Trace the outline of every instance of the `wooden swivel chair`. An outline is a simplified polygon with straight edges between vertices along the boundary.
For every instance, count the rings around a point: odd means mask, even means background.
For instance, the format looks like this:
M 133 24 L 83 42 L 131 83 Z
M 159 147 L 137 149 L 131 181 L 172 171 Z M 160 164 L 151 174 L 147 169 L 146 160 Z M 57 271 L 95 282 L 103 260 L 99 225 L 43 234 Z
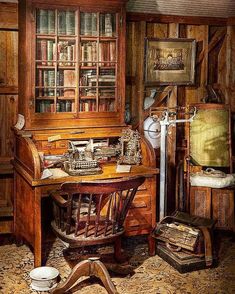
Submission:
M 60 190 L 50 193 L 53 200 L 54 218 L 51 225 L 53 230 L 58 237 L 69 244 L 73 247 L 81 247 L 95 245 L 99 244 L 114 243 L 114 256 L 117 261 L 121 260 L 121 237 L 124 233 L 124 222 L 130 206 L 139 186 L 144 182 L 145 177 L 134 177 L 130 178 L 124 178 L 105 180 L 99 180 L 87 182 L 66 182 L 62 184 Z M 75 284 L 78 278 L 85 275 L 91 276 L 94 275 L 100 278 L 109 293 L 117 293 L 111 281 L 108 272 L 102 262 L 92 259 L 80 263 L 75 267 L 65 283 L 55 289 L 53 293 L 57 294 L 64 293 Z

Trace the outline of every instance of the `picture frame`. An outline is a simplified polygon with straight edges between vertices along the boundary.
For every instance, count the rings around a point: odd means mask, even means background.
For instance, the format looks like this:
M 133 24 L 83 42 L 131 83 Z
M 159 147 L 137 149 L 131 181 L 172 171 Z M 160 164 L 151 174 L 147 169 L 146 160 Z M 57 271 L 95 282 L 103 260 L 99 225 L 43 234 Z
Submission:
M 150 86 L 157 85 L 193 85 L 195 82 L 195 70 L 196 48 L 196 39 L 176 38 L 161 39 L 159 38 L 145 38 L 145 84 Z

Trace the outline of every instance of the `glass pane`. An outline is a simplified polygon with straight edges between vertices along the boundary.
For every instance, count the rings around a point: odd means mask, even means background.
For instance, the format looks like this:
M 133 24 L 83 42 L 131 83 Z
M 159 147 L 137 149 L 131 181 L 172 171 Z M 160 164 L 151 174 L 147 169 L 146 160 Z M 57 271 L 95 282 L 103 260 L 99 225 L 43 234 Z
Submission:
M 56 46 L 55 41 L 54 39 L 50 40 L 41 39 L 37 39 L 36 46 L 36 60 L 42 62 L 38 63 L 38 64 L 51 66 L 49 65 L 54 65 L 54 62 L 51 62 L 56 60 Z
M 73 11 L 59 11 L 58 14 L 58 34 L 61 35 L 75 35 L 75 12 Z
M 54 10 L 50 10 L 38 9 L 36 13 L 36 32 L 39 34 L 55 34 L 55 12 Z
M 80 101 L 80 106 L 79 111 L 82 112 L 92 112 L 96 111 L 96 100 L 86 99 L 88 100 L 84 99 Z
M 97 14 L 95 13 L 86 13 L 82 12 L 80 15 L 80 35 L 81 35 L 88 36 L 86 35 L 93 36 L 97 36 Z
M 101 36 L 112 37 L 116 35 L 116 21 L 115 14 L 108 13 L 102 14 L 104 13 L 100 14 L 100 34 Z
M 48 113 L 54 112 L 54 100 L 50 100 L 44 99 L 43 100 L 37 99 L 36 102 L 36 112 L 39 113 L 46 113 L 50 112 Z
M 85 41 L 81 42 L 81 48 L 80 52 L 81 60 L 81 65 L 84 66 L 95 66 L 97 61 L 97 43 L 95 42 L 91 42 L 89 42 Z
M 60 66 L 75 66 L 75 63 L 71 61 L 75 61 L 76 59 L 76 45 L 75 40 L 61 40 L 61 38 L 58 42 L 58 51 L 57 49 L 58 54 L 57 58 Z
M 116 43 L 114 42 L 110 42 L 104 41 L 106 42 L 100 42 L 99 45 L 99 58 L 100 66 L 115 66 L 116 58 Z
M 114 87 L 115 85 L 116 80 L 115 69 L 106 69 L 102 68 L 99 73 L 98 84 L 100 86 L 105 86 L 105 87 L 109 86 Z
M 97 85 L 97 73 L 96 69 L 83 69 L 85 70 L 81 70 L 80 75 L 80 86 L 86 86 L 93 87 Z
M 96 99 L 97 93 L 97 91 L 95 87 L 83 87 L 81 88 L 80 89 L 80 97 L 81 99 L 85 98 Z
M 56 107 L 56 112 L 74 112 L 75 110 L 75 104 L 73 100 L 57 100 Z
M 115 101 L 112 99 L 100 99 L 99 102 L 99 112 L 109 112 L 114 111 L 115 107 Z

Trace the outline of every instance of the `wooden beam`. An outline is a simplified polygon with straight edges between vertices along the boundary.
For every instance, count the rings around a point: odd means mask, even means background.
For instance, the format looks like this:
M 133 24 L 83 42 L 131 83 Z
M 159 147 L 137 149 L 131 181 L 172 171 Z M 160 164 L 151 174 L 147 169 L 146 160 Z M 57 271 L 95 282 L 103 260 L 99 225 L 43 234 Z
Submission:
M 197 61 L 197 64 L 201 63 L 205 55 L 208 55 L 209 52 L 223 39 L 226 34 L 227 31 L 226 28 L 222 28 L 224 29 L 219 29 L 212 38 L 208 45 L 202 50 Z
M 133 21 L 135 22 L 142 21 L 160 23 L 176 23 L 181 24 L 202 25 L 209 25 L 226 26 L 227 24 L 228 19 L 226 18 L 208 17 L 188 16 L 168 15 L 153 14 L 147 13 L 139 13 L 127 12 L 127 21 Z

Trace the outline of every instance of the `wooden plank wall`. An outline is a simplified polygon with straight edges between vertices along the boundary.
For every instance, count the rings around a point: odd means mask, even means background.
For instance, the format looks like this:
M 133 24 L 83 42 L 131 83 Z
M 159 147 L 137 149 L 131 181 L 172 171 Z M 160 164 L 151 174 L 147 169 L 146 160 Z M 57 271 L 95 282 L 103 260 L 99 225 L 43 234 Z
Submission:
M 15 3 L 0 2 L 0 124 L 1 128 L 0 137 L 0 233 L 10 233 L 13 229 L 13 169 L 11 163 L 11 159 L 13 158 L 14 138 L 11 128 L 16 122 L 18 97 L 18 5 Z
M 127 18 L 127 66 L 126 70 L 127 74 L 127 102 L 131 104 L 132 124 L 143 133 L 143 121 L 147 114 L 143 110 L 143 99 L 149 95 L 149 88 L 144 85 L 144 37 L 169 38 L 169 37 L 180 38 L 192 38 L 196 40 L 197 44 L 196 69 L 196 82 L 194 86 L 174 86 L 170 96 L 169 100 L 159 104 L 158 106 L 166 105 L 171 106 L 186 106 L 192 103 L 198 103 L 203 101 L 208 94 L 206 86 L 213 84 L 214 87 L 220 89 L 222 97 L 225 103 L 230 103 L 232 109 L 235 113 L 235 27 L 232 20 L 229 25 L 227 19 L 216 19 L 210 18 L 194 17 L 192 23 L 188 17 L 166 16 L 159 17 L 153 15 L 149 15 L 132 13 L 128 13 Z M 184 156 L 185 144 L 186 139 L 185 130 L 185 126 L 178 126 L 172 130 L 168 138 L 168 189 L 169 193 L 168 197 L 169 201 L 168 206 L 170 211 L 174 209 L 175 195 L 175 174 L 177 161 Z

